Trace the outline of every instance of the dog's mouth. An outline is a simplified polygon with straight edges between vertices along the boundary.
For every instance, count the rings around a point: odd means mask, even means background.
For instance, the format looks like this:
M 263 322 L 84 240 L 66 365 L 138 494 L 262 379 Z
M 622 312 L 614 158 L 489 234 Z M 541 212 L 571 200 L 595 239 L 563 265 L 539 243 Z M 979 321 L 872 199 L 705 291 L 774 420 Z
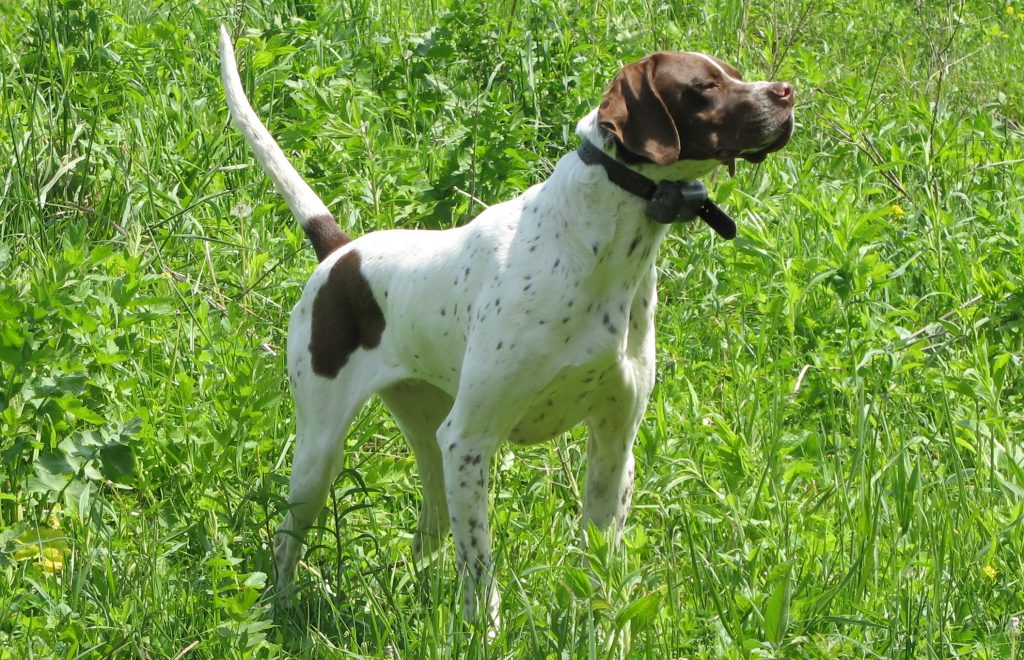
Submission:
M 729 148 L 720 148 L 715 155 L 722 163 L 732 165 L 736 158 L 741 158 L 753 163 L 761 163 L 767 158 L 768 154 L 781 150 L 789 141 L 793 132 L 793 116 L 790 112 L 776 129 L 754 146 L 743 149 Z
M 766 159 L 768 154 L 780 150 L 787 144 L 791 137 L 793 130 L 793 125 L 792 114 L 790 117 L 782 126 L 778 134 L 768 146 L 749 152 L 740 153 L 740 157 L 750 162 L 757 163 L 761 163 Z

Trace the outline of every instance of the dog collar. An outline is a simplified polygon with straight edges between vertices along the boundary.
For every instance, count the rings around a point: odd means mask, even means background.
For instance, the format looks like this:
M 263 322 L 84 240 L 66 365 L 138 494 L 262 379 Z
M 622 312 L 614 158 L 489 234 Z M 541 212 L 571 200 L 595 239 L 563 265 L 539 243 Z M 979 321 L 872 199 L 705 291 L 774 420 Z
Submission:
M 736 235 L 737 229 L 734 220 L 708 198 L 706 186 L 698 181 L 685 182 L 664 180 L 656 182 L 627 167 L 598 148 L 588 140 L 584 140 L 576 153 L 588 165 L 599 164 L 604 168 L 610 180 L 624 190 L 648 201 L 645 212 L 648 217 L 661 224 L 689 221 L 698 216 L 725 240 L 732 240 Z

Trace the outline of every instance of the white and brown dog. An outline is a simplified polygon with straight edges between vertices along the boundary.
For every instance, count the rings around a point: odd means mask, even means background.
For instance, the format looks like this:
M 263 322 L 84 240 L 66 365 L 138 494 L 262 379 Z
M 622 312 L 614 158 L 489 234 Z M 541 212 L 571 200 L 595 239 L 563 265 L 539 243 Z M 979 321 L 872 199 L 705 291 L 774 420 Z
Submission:
M 656 252 L 669 227 L 645 216 L 646 200 L 613 182 L 604 166 L 573 152 L 562 158 L 549 178 L 512 200 L 490 207 L 465 226 L 444 231 L 383 230 L 352 240 L 341 230 L 325 205 L 294 169 L 252 109 L 241 86 L 229 35 L 221 28 L 221 73 L 232 119 L 307 234 L 320 261 L 291 315 L 286 355 L 298 424 L 287 514 L 275 539 L 277 586 L 286 588 L 294 579 L 304 535 L 315 520 L 343 463 L 346 431 L 358 409 L 375 393 L 383 400 L 414 452 L 424 493 L 412 550 L 418 558 L 433 552 L 451 528 L 464 587 L 464 616 L 473 620 L 482 603 L 492 623 L 497 624 L 498 592 L 493 583 L 488 507 L 488 472 L 491 458 L 505 440 L 521 445 L 544 441 L 583 421 L 589 428 L 583 521 L 621 536 L 634 476 L 633 444 L 655 380 Z M 737 70 L 712 56 L 661 51 L 620 69 L 597 108 L 578 123 L 578 135 L 625 167 L 656 180 L 693 180 L 738 157 L 757 162 L 787 143 L 793 127 L 793 88 L 782 82 L 743 82 Z

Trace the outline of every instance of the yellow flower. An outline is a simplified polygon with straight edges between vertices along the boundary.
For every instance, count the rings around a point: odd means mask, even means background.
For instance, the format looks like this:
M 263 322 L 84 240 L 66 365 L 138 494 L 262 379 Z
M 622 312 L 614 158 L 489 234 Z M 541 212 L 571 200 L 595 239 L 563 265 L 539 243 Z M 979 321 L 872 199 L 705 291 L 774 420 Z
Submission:
M 1008 15 L 1012 15 L 1016 12 L 1013 6 L 1008 5 L 1005 9 L 1005 13 Z
M 64 566 L 64 555 L 61 550 L 55 547 L 45 547 L 42 551 L 38 560 L 44 572 L 49 574 L 60 573 Z
M 987 564 L 982 568 L 982 572 L 990 579 L 994 579 L 997 575 L 998 571 L 992 566 Z
M 890 214 L 897 217 L 904 217 L 906 214 L 905 210 L 898 204 L 894 204 L 889 207 Z
M 18 538 L 19 547 L 15 550 L 14 557 L 16 561 L 27 562 L 31 561 L 37 563 L 45 573 L 52 574 L 61 572 L 64 567 L 65 560 L 70 551 L 70 547 L 65 532 L 56 529 L 40 528 L 27 531 Z

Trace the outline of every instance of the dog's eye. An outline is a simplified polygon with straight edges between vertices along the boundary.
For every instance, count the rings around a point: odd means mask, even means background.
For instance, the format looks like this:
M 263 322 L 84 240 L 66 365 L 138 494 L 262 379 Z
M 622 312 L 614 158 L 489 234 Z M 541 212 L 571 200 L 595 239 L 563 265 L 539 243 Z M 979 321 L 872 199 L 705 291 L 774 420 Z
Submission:
M 698 89 L 705 91 L 719 88 L 719 83 L 712 81 L 708 81 L 706 82 L 702 82 L 697 85 Z

